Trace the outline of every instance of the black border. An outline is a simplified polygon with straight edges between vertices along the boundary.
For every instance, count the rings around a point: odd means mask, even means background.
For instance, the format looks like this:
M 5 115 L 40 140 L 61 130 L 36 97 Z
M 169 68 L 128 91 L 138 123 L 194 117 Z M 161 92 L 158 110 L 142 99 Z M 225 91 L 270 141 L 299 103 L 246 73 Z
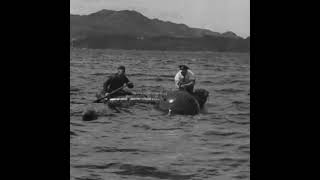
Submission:
M 36 1 L 16 2 L 9 4 L 2 5 L 7 11 L 3 17 L 5 21 L 3 28 L 3 44 L 7 48 L 2 50 L 8 55 L 2 58 L 5 62 L 2 67 L 3 78 L 5 79 L 2 90 L 7 91 L 2 93 L 7 100 L 2 102 L 5 108 L 2 119 L 3 121 L 2 127 L 6 141 L 3 145 L 3 150 L 8 151 L 3 153 L 7 160 L 3 162 L 8 170 L 12 171 L 9 177 L 16 179 L 70 179 L 70 165 L 69 161 L 70 149 L 69 133 L 70 129 L 69 120 L 70 64 L 69 40 L 70 32 L 69 22 L 70 6 L 70 2 L 66 1 Z
M 250 105 L 251 109 L 251 121 L 250 125 L 251 133 L 250 141 L 251 145 L 250 149 L 251 155 L 251 179 L 291 179 L 291 176 L 297 179 L 305 179 L 310 176 L 312 167 L 310 160 L 314 158 L 307 155 L 314 155 L 308 146 L 313 146 L 314 142 L 309 141 L 316 136 L 310 134 L 315 129 L 309 126 L 314 118 L 310 116 L 315 106 L 309 101 L 315 101 L 315 94 L 319 93 L 314 91 L 316 87 L 313 82 L 318 82 L 318 75 L 314 74 L 319 66 L 313 65 L 315 59 L 310 56 L 318 46 L 314 45 L 317 37 L 313 33 L 317 16 L 311 14 L 318 11 L 312 9 L 310 2 L 306 3 L 299 1 L 255 1 L 251 0 L 251 71 L 251 80 L 250 91 L 251 101 Z M 311 24 L 306 24 L 306 22 L 311 22 Z M 308 85 L 309 82 L 313 83 Z

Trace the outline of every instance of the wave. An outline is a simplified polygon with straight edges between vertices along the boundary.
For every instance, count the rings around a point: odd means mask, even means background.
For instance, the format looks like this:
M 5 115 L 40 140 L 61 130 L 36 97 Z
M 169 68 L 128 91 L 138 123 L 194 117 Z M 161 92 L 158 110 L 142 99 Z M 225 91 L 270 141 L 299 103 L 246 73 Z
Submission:
M 70 131 L 70 138 L 71 136 L 75 136 L 78 135 L 74 132 Z
M 238 93 L 244 92 L 244 90 L 232 88 L 224 88 L 226 89 L 215 90 L 215 92 L 222 93 L 223 94 Z
M 215 83 L 213 81 L 203 80 L 205 81 L 200 81 L 201 84 L 208 84 Z
M 155 167 L 146 166 L 140 165 L 129 164 L 115 163 L 108 163 L 110 164 L 100 165 L 76 165 L 72 166 L 75 168 L 96 169 L 101 169 L 116 168 L 122 171 L 111 172 L 113 173 L 121 175 L 127 175 L 143 177 L 151 177 L 160 179 L 179 180 L 186 180 L 191 178 L 195 176 L 194 174 L 186 175 L 179 174 L 175 172 L 163 171 L 160 170 Z
M 107 73 L 94 73 L 90 75 L 99 76 L 109 76 L 113 74 Z
M 95 148 L 95 152 L 147 152 L 147 151 L 136 149 L 121 149 L 113 147 L 95 147 L 94 150 Z
M 220 131 L 210 130 L 212 131 L 207 131 L 203 133 L 203 135 L 210 136 L 232 136 L 238 134 L 237 132 L 226 132 Z

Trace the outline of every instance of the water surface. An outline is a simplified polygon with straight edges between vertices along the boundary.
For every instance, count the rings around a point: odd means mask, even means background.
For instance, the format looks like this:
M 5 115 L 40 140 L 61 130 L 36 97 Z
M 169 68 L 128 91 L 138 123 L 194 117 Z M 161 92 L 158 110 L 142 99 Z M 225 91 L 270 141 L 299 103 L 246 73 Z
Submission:
M 241 53 L 194 52 L 160 51 L 94 50 L 86 49 L 71 49 L 70 64 L 70 112 L 70 179 L 105 179 L 118 180 L 122 179 L 139 180 L 145 180 L 168 179 L 172 180 L 187 179 L 250 179 L 250 55 Z M 197 79 L 195 88 L 204 88 L 210 92 L 210 96 L 206 105 L 206 112 L 193 116 L 169 116 L 155 109 L 152 105 L 138 104 L 127 107 L 122 107 L 119 113 L 112 111 L 102 104 L 96 104 L 88 103 L 95 99 L 94 94 L 102 88 L 102 84 L 110 74 L 114 73 L 119 65 L 126 65 L 128 78 L 135 84 L 134 92 L 154 93 L 175 88 L 173 80 L 179 64 L 187 64 L 195 74 Z M 100 113 L 100 117 L 96 120 L 88 122 L 82 121 L 81 116 L 82 111 L 91 107 Z

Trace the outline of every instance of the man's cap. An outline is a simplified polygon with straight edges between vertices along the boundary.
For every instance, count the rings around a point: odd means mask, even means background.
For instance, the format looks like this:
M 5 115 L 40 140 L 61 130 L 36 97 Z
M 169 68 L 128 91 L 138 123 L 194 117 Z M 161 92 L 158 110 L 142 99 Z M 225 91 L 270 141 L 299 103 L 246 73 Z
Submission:
M 184 65 L 180 65 L 179 68 L 181 70 L 186 70 L 190 69 L 188 66 Z
M 123 66 L 119 66 L 118 69 L 121 69 L 125 71 L 125 67 Z

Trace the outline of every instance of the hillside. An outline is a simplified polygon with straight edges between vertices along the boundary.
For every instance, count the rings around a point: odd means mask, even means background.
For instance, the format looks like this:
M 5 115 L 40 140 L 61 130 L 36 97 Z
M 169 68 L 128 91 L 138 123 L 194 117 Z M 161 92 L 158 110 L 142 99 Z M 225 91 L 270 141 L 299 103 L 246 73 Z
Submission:
M 229 47 L 216 47 L 218 42 L 224 44 L 227 42 L 233 44 L 231 49 L 238 49 L 237 41 L 241 41 L 240 45 L 247 41 L 232 32 L 218 33 L 207 29 L 193 28 L 186 26 L 188 25 L 164 21 L 157 19 L 150 19 L 138 12 L 126 10 L 120 11 L 106 10 L 102 10 L 88 15 L 70 15 L 70 38 L 72 46 L 92 48 L 104 48 L 143 49 L 151 49 L 184 50 L 209 49 L 207 50 L 230 49 Z M 217 41 L 215 42 L 210 42 L 208 41 Z

